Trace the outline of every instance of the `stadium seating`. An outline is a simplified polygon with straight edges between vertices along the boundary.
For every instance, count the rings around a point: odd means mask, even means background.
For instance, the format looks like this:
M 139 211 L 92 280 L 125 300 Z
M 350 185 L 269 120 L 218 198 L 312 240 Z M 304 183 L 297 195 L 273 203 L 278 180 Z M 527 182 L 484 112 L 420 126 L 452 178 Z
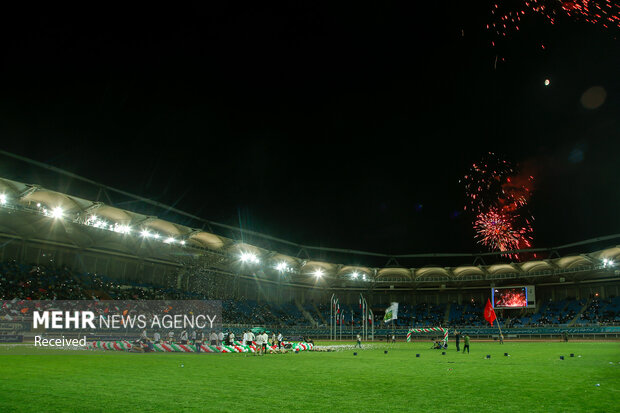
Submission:
M 170 288 L 158 288 L 144 283 L 121 284 L 100 274 L 76 273 L 66 267 L 56 268 L 39 265 L 27 265 L 8 261 L 0 263 L 0 300 L 10 300 L 16 298 L 28 300 L 80 300 L 103 299 L 126 300 L 150 300 L 173 299 L 184 300 L 213 298 L 197 293 Z M 330 309 L 328 304 L 308 302 L 301 304 L 290 302 L 278 304 L 241 299 L 223 299 L 222 304 L 223 317 L 229 325 L 263 325 L 275 327 L 285 327 L 290 330 L 299 327 L 307 330 L 312 327 L 323 328 L 329 323 Z M 578 325 L 600 325 L 620 322 L 620 296 L 601 299 L 594 297 L 588 301 L 572 299 L 542 302 L 536 312 L 532 313 L 524 309 L 521 314 L 504 318 L 507 327 L 537 327 L 555 325 L 568 325 L 574 322 Z M 426 327 L 442 325 L 448 312 L 448 327 L 484 326 L 486 322 L 482 316 L 483 305 L 475 302 L 463 304 L 451 303 L 449 310 L 446 304 L 430 304 L 422 303 L 414 305 L 401 303 L 395 326 L 404 329 L 408 327 Z M 356 305 L 340 304 L 345 316 L 343 326 L 359 328 L 363 322 L 361 309 Z M 377 329 L 385 327 L 382 318 L 384 307 L 376 308 L 374 324 Z M 301 310 L 307 312 L 317 325 L 313 325 Z

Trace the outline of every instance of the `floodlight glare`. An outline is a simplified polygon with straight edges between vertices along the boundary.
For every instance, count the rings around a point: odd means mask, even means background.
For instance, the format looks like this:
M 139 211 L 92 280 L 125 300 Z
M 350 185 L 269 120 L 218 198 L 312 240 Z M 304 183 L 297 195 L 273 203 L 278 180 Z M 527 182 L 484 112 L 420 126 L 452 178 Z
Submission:
M 55 219 L 59 219 L 63 217 L 63 213 L 64 213 L 63 209 L 60 207 L 56 207 L 52 209 L 51 213 L 51 217 Z
M 185 245 L 186 241 L 185 243 L 185 240 L 184 240 L 180 241 L 181 246 L 182 245 Z
M 353 272 L 351 275 L 351 276 L 353 279 L 357 279 L 359 277 L 359 273 L 357 272 Z
M 258 258 L 255 254 L 251 253 L 242 253 L 240 257 L 240 259 L 242 262 L 246 262 L 259 263 L 259 259 Z
M 7 198 L 5 194 L 0 194 L 0 204 L 3 205 L 7 203 Z
M 319 278 L 323 276 L 324 274 L 323 270 L 319 268 L 320 269 L 318 269 L 313 273 L 315 277 Z
M 170 244 L 175 242 L 175 239 L 173 237 L 169 237 L 165 240 L 164 241 L 165 243 Z
M 150 237 L 150 235 L 149 231 L 145 229 L 146 230 L 142 230 L 140 234 L 142 237 L 146 238 Z
M 114 231 L 120 233 L 124 234 L 128 234 L 131 232 L 131 228 L 127 225 L 121 225 L 115 224 L 114 229 Z
M 278 271 L 283 272 L 286 270 L 286 263 L 284 262 L 279 262 L 275 267 Z

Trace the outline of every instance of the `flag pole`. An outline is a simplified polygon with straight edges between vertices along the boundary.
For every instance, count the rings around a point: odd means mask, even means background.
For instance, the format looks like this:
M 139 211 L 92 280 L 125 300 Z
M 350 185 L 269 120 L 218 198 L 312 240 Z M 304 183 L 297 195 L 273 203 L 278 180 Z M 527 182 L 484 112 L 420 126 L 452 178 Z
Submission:
M 497 315 L 495 320 L 497 324 L 499 331 L 500 335 L 502 335 L 502 332 L 501 327 L 499 323 L 499 321 L 497 317 Z
M 370 310 L 371 328 L 371 340 L 374 341 L 374 314 L 372 310 Z
M 332 340 L 332 334 L 333 312 L 333 305 L 334 295 L 333 293 L 330 299 L 330 340 Z

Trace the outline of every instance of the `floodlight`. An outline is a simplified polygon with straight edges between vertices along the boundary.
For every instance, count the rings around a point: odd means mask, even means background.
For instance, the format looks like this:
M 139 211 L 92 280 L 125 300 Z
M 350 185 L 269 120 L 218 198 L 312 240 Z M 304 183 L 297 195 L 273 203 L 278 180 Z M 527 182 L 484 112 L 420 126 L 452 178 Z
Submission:
M 285 271 L 287 266 L 286 263 L 287 262 L 279 262 L 275 267 L 278 271 L 283 272 Z
M 5 205 L 7 202 L 7 198 L 5 194 L 0 194 L 0 205 Z
M 158 233 L 154 233 L 152 236 L 153 238 L 158 239 L 159 239 L 160 235 Z
M 352 273 L 351 276 L 353 279 L 357 279 L 359 277 L 359 273 L 356 271 Z
M 115 224 L 114 229 L 114 231 L 120 233 L 124 234 L 128 234 L 131 232 L 131 228 L 127 225 L 121 225 Z
M 148 230 L 145 229 L 141 231 L 141 236 L 145 238 L 147 238 L 151 236 L 151 235 Z
M 186 241 L 185 243 L 185 240 L 184 240 L 180 241 L 181 246 L 182 245 L 185 245 Z
M 164 241 L 165 243 L 170 244 L 175 242 L 175 239 L 173 237 L 169 237 L 165 240 Z
M 324 271 L 320 268 L 315 271 L 314 271 L 313 275 L 318 278 L 322 277 L 324 275 Z
M 60 207 L 56 207 L 52 209 L 50 214 L 52 218 L 57 219 L 59 219 L 63 217 L 64 212 L 62 208 Z
M 259 263 L 259 259 L 258 258 L 255 254 L 251 253 L 247 253 L 245 252 L 241 254 L 240 258 L 242 262 L 246 262 Z

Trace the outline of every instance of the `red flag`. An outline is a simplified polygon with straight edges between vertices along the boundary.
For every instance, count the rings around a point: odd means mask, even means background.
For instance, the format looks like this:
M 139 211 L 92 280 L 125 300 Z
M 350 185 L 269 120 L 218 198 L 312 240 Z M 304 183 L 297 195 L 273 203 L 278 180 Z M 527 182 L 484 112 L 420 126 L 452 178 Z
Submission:
M 490 299 L 488 299 L 484 311 L 484 317 L 491 325 L 496 319 L 496 315 L 494 310 L 491 304 Z

